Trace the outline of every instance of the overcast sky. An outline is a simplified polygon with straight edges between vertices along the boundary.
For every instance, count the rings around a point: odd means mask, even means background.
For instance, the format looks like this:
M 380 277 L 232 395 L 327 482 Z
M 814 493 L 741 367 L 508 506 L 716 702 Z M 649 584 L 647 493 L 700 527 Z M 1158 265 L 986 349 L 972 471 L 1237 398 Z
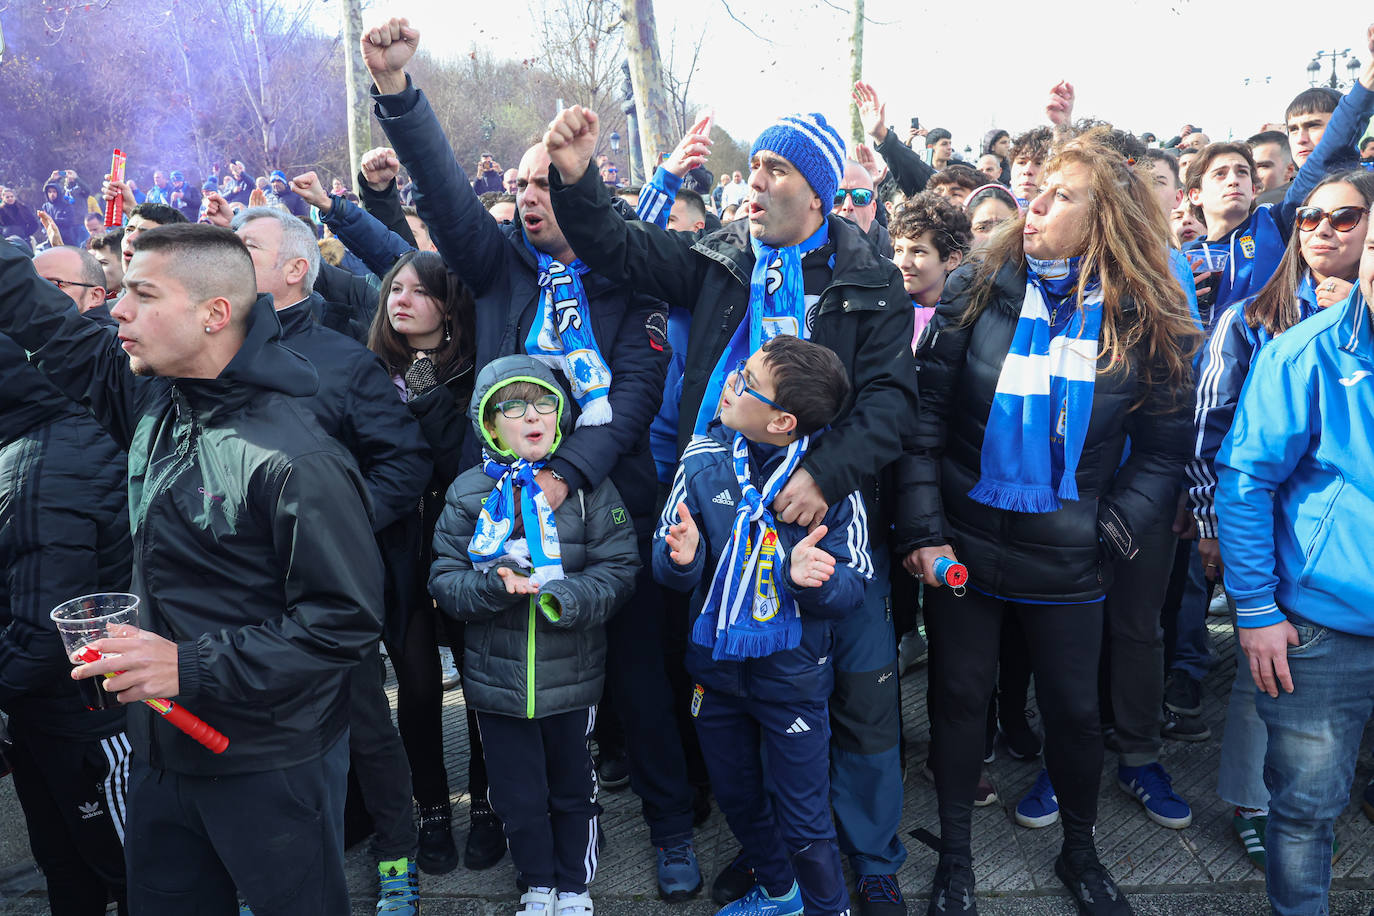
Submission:
M 1120 127 L 1170 137 L 1184 121 L 1199 125 L 1214 139 L 1249 136 L 1264 121 L 1281 121 L 1287 101 L 1310 83 L 1306 67 L 1317 50 L 1351 49 L 1363 63 L 1369 55 L 1364 34 L 1374 15 L 1355 3 L 1317 3 L 1318 15 L 1275 15 L 1285 8 L 1209 0 L 1065 0 L 1037 5 L 1021 0 L 975 0 L 969 3 L 928 5 L 897 0 L 868 0 L 863 70 L 888 104 L 888 121 L 902 130 L 915 114 L 924 126 L 951 128 L 957 146 L 975 145 L 990 125 L 1016 132 L 1041 122 L 1047 89 L 1062 78 L 1074 83 L 1078 94 L 1076 114 L 1111 120 Z M 706 23 L 706 46 L 692 90 L 698 102 L 716 106 L 718 123 L 740 138 L 751 138 L 779 113 L 818 109 L 847 136 L 848 14 L 846 1 L 729 0 L 729 9 L 762 39 L 731 19 L 722 0 L 656 0 L 656 12 L 663 55 L 675 25 L 680 45 L 689 45 Z M 464 54 L 474 40 L 499 56 L 519 58 L 535 55 L 539 0 L 452 4 L 452 0 L 370 0 L 364 25 L 387 15 L 408 15 L 422 32 L 422 48 Z M 1330 61 L 1323 61 L 1322 79 L 1330 75 Z

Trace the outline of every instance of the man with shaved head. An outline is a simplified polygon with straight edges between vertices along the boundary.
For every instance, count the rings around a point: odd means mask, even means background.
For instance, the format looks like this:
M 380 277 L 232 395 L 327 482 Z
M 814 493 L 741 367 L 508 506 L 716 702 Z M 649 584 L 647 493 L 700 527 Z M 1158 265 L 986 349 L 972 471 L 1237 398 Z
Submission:
M 118 330 L 88 322 L 14 247 L 0 241 L 0 330 L 29 352 L 28 359 L 64 395 L 87 406 L 118 446 L 128 451 L 133 593 L 140 598 L 138 622 L 90 645 L 105 658 L 75 667 L 71 677 L 89 679 L 126 706 L 131 760 L 124 825 L 129 909 L 136 913 L 233 913 L 238 889 L 256 914 L 335 914 L 349 910 L 343 867 L 343 813 L 348 755 L 346 690 L 351 670 L 381 633 L 382 569 L 373 541 L 366 486 L 351 456 L 323 431 L 301 399 L 316 392 L 319 378 L 309 361 L 280 344 L 281 329 L 269 297 L 259 297 L 250 252 L 233 232 L 204 224 L 147 228 L 134 240 L 123 296 L 112 310 Z M 228 738 L 228 748 L 216 754 L 154 715 L 141 699 L 174 698 Z
M 415 181 L 417 207 L 442 258 L 475 296 L 476 365 L 513 353 L 531 354 L 552 367 L 575 397 L 576 428 L 535 478 L 555 511 L 570 491 L 594 486 L 611 476 L 626 502 L 645 560 L 628 610 L 608 622 L 607 689 L 623 721 L 629 753 L 631 787 L 640 795 L 658 858 L 659 891 L 666 899 L 682 899 L 697 894 L 702 884 L 693 846 L 693 799 L 663 663 L 662 603 L 647 562 L 657 492 L 656 472 L 648 445 L 648 427 L 661 401 L 667 362 L 665 309 L 661 302 L 588 271 L 566 241 L 549 201 L 549 156 L 542 143 L 528 148 L 517 167 L 517 221 L 499 224 L 486 213 L 452 152 L 428 100 L 404 71 L 419 42 L 419 33 L 404 20 L 393 19 L 363 35 L 363 56 L 375 83 L 376 114 L 398 159 Z M 464 468 L 478 464 L 478 441 L 469 436 Z M 487 748 L 489 769 L 498 769 Z M 474 809 L 486 817 L 481 802 Z

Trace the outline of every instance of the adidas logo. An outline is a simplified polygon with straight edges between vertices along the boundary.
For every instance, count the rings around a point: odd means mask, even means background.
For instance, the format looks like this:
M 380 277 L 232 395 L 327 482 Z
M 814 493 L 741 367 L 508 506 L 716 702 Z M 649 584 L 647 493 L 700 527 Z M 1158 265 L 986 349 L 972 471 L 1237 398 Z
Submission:
M 797 717 L 791 725 L 786 729 L 786 733 L 791 734 L 799 734 L 811 731 L 810 727 L 801 717 Z
M 712 503 L 733 507 L 735 506 L 735 502 L 727 489 L 724 489 L 712 499 Z
M 94 802 L 78 804 L 78 808 L 81 814 L 83 820 L 90 819 L 99 816 L 102 812 L 98 802 Z

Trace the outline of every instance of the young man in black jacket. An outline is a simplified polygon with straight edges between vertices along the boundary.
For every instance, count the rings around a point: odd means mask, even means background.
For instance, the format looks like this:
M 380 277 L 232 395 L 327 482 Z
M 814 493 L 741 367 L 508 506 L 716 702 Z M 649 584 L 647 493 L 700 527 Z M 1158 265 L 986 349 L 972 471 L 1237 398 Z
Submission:
M 129 751 L 124 709 L 88 710 L 69 676 L 72 667 L 48 613 L 57 605 L 79 595 L 128 589 L 131 563 L 125 454 L 84 408 L 64 396 L 26 360 L 23 347 L 0 334 L 0 493 L 0 570 L 0 708 L 8 714 L 13 743 L 7 750 L 35 861 L 44 874 L 53 916 L 93 916 L 104 913 L 111 898 L 127 913 L 123 841 Z M 40 255 L 34 267 L 81 307 L 104 298 L 102 288 L 88 289 L 85 269 L 100 273 L 90 254 L 76 249 L 53 249 Z M 113 324 L 103 307 L 96 306 L 86 318 Z
M 0 244 L 0 329 L 31 353 L 28 358 L 65 396 L 85 403 L 118 444 L 127 449 L 134 549 L 132 591 L 143 599 L 137 634 L 93 643 L 100 652 L 119 654 L 75 669 L 80 678 L 114 674 L 103 686 L 127 704 L 132 760 L 125 841 L 130 905 L 134 912 L 233 914 L 237 886 L 257 915 L 348 912 L 349 904 L 343 870 L 342 815 L 348 747 L 346 679 L 380 631 L 382 572 L 373 542 L 364 483 L 352 459 L 297 399 L 315 392 L 319 382 L 311 364 L 279 343 L 280 327 L 268 298 L 257 298 L 250 254 L 232 233 L 215 227 L 188 225 L 151 229 L 139 236 L 125 281 L 126 293 L 113 310 L 119 334 L 86 321 L 9 244 Z M 156 718 L 139 699 L 174 697 L 230 739 L 218 756 Z
M 548 157 L 541 144 L 528 149 L 519 166 L 518 222 L 499 224 L 485 211 L 457 162 L 429 103 L 404 70 L 420 37 L 405 20 L 393 19 L 363 35 L 363 56 L 375 83 L 376 114 L 400 163 L 412 175 L 415 205 L 445 263 L 471 291 L 475 299 L 475 357 L 477 366 L 516 352 L 540 357 L 575 394 L 576 426 L 536 478 L 555 512 L 568 493 L 595 487 L 608 476 L 616 482 L 638 534 L 643 565 L 628 609 L 608 622 L 607 684 L 626 731 L 632 789 L 641 797 L 657 855 L 659 892 L 666 899 L 685 899 L 700 891 L 700 872 L 692 845 L 693 801 L 661 651 L 663 640 L 662 596 L 648 571 L 648 553 L 656 506 L 656 472 L 648 446 L 648 427 L 660 404 L 666 372 L 665 310 L 661 301 L 585 268 L 578 258 L 592 255 L 568 245 L 548 203 Z M 477 437 L 468 437 L 464 468 L 479 461 Z M 577 324 L 554 333 L 551 311 L 556 300 L 560 316 Z M 570 297 L 561 293 L 564 284 L 581 290 Z M 598 359 L 579 362 L 591 350 Z
M 843 171 L 844 143 L 819 115 L 793 115 L 780 119 L 754 142 L 746 217 L 710 235 L 666 231 L 645 223 L 622 221 L 611 208 L 609 195 L 589 165 L 598 135 L 596 114 L 577 106 L 559 114 L 544 141 L 553 165 L 548 176 L 553 209 L 568 240 L 600 275 L 693 312 L 681 400 L 679 448 L 714 416 L 726 373 L 766 333 L 782 332 L 807 337 L 834 350 L 851 376 L 855 396 L 772 504 L 782 522 L 810 526 L 821 519 L 829 506 L 855 489 L 864 495 L 878 569 L 866 588 L 863 605 L 836 626 L 834 656 L 832 793 L 840 845 L 858 877 L 859 913 L 871 916 L 906 912 L 895 875 L 906 854 L 896 835 L 901 809 L 900 724 L 894 637 L 887 602 L 886 538 L 876 493 L 878 473 L 902 453 L 901 431 L 916 411 L 915 366 L 910 347 L 915 320 L 897 268 L 879 256 L 856 225 L 828 216 Z M 761 323 L 775 330 L 755 335 Z

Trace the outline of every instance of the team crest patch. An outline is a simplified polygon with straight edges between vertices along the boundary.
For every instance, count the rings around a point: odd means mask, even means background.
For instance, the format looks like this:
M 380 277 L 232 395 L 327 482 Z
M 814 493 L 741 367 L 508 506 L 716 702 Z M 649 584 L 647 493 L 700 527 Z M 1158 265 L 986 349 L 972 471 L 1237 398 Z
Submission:
M 704 688 L 699 684 L 694 686 L 690 709 L 690 713 L 693 718 L 698 718 L 704 696 Z
M 1253 259 L 1255 254 L 1255 242 L 1251 236 L 1242 236 L 1239 240 L 1242 251 L 1247 259 Z

